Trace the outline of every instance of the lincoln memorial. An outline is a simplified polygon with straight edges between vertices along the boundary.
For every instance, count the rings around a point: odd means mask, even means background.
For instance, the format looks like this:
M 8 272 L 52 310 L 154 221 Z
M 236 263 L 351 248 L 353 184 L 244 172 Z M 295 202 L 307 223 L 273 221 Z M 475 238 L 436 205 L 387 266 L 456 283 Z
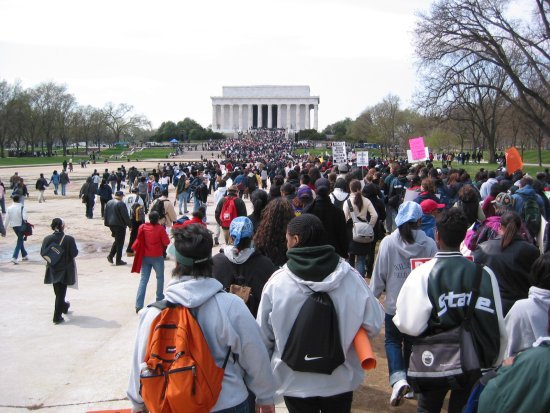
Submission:
M 216 131 L 232 131 L 259 128 L 283 128 L 288 130 L 297 131 L 304 129 L 318 129 L 318 106 L 320 101 L 319 96 L 311 96 L 309 86 L 242 86 L 232 87 L 224 86 L 222 92 L 222 96 L 212 96 L 212 129 Z M 313 110 L 313 126 L 311 122 L 311 110 Z

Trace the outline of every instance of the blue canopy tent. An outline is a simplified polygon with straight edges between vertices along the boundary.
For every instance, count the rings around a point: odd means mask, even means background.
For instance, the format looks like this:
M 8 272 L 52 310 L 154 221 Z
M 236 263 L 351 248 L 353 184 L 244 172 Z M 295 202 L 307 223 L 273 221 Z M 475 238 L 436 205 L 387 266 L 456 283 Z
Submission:
M 171 143 L 176 143 L 180 142 L 176 139 L 174 138 L 169 141 Z

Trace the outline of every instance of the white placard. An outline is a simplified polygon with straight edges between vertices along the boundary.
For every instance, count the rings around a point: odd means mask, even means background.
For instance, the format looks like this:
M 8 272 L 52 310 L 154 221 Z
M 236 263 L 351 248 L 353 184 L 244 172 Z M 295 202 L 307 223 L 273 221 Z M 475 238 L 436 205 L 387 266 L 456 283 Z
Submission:
M 357 166 L 368 166 L 369 160 L 368 151 L 361 151 L 357 152 Z
M 417 159 L 413 160 L 411 150 L 407 150 L 407 155 L 409 164 L 410 163 L 415 163 L 421 161 L 429 160 L 429 151 L 428 147 L 425 147 L 425 157 L 422 159 Z
M 345 142 L 333 142 L 332 146 L 333 162 L 335 164 L 347 163 L 347 158 Z

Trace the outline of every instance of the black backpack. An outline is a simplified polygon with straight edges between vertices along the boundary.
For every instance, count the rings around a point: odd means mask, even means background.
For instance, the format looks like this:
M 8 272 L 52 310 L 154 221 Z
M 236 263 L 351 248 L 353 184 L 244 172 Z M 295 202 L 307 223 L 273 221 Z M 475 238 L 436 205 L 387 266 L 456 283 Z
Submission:
M 407 182 L 406 178 L 403 180 L 399 178 L 395 178 L 392 182 L 389 193 L 388 204 L 391 208 L 397 209 L 402 202 L 403 202 L 406 191 L 407 186 Z
M 344 202 L 348 199 L 350 195 L 348 193 L 344 200 L 339 200 L 333 193 L 332 196 L 334 200 L 333 205 L 340 209 L 341 210 L 343 210 L 343 206 Z
M 166 213 L 165 210 L 164 200 L 158 200 L 158 201 L 154 203 L 151 209 L 151 211 L 155 211 L 159 214 L 159 218 L 161 219 L 165 218 Z
M 541 225 L 541 211 L 539 206 L 535 197 L 523 197 L 523 202 L 521 210 L 521 217 L 523 221 L 528 229 L 530 234 L 534 238 L 538 237 Z
M 306 300 L 300 310 L 288 337 L 281 359 L 292 369 L 296 371 L 330 374 L 345 361 L 345 356 L 341 345 L 338 318 L 332 300 L 326 292 L 313 292 Z

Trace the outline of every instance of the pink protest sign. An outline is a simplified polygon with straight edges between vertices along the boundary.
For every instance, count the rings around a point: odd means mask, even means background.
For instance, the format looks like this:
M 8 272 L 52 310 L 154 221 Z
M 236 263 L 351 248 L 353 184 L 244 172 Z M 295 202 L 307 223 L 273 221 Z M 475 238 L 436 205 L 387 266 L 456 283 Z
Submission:
M 424 141 L 423 137 L 419 137 L 415 138 L 409 139 L 409 143 L 411 151 L 411 154 L 412 160 L 422 160 L 426 157 Z

